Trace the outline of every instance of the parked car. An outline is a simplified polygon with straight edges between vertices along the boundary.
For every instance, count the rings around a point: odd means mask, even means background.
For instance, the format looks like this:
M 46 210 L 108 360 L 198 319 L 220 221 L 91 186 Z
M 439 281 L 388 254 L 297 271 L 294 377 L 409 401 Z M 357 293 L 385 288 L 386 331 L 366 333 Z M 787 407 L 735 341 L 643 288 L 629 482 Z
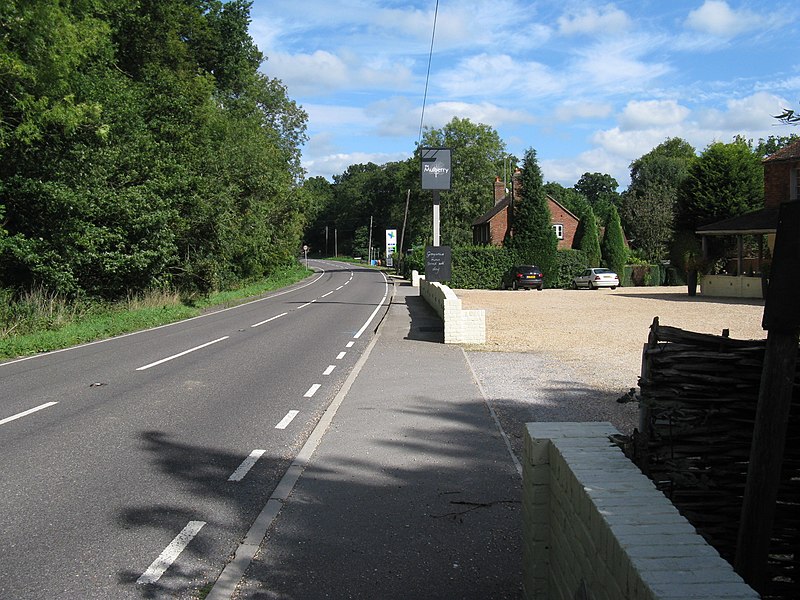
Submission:
M 532 265 L 522 265 L 513 267 L 503 274 L 500 285 L 501 289 L 530 289 L 535 288 L 540 291 L 543 289 L 543 274 L 539 267 Z
M 581 287 L 585 287 L 589 289 L 596 289 L 602 287 L 608 287 L 613 290 L 620 285 L 619 277 L 616 273 L 607 268 L 590 268 L 585 270 L 582 274 L 573 279 L 573 288 L 577 289 Z

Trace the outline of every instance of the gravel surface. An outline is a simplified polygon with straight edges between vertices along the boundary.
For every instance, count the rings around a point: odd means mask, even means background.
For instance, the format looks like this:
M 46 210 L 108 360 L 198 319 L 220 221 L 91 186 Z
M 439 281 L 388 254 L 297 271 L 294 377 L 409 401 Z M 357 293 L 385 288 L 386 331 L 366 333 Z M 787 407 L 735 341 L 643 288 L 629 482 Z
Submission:
M 534 421 L 609 421 L 623 433 L 630 434 L 638 421 L 637 402 L 620 403 L 616 400 L 638 385 L 642 353 L 654 316 L 662 324 L 697 332 L 717 334 L 729 328 L 731 337 L 742 339 L 765 339 L 766 333 L 761 327 L 764 300 L 689 297 L 685 287 L 642 287 L 592 290 L 497 291 L 475 290 L 455 290 L 465 309 L 479 308 L 486 311 L 487 344 L 467 348 L 468 360 L 511 440 L 516 453 L 520 456 L 524 422 Z

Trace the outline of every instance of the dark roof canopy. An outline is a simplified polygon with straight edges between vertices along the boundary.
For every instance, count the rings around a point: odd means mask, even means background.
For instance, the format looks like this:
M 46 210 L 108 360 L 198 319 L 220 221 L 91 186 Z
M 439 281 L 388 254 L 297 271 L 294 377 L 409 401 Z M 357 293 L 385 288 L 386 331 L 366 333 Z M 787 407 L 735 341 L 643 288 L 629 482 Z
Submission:
M 779 209 L 776 207 L 770 207 L 751 212 L 700 227 L 696 231 L 697 234 L 706 235 L 728 235 L 751 234 L 764 234 L 775 233 L 777 226 Z
M 764 158 L 762 162 L 768 162 L 788 160 L 796 160 L 800 159 L 800 140 L 799 140 L 787 146 Z

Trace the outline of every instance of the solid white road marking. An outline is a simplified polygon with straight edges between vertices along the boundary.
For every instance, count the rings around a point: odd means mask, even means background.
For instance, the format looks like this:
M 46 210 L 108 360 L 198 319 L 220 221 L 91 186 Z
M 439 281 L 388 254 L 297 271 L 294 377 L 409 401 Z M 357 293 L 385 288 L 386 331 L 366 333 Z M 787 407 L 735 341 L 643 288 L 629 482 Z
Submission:
M 385 290 L 384 295 L 382 299 L 368 319 L 361 328 L 353 337 L 357 340 L 361 336 L 374 318 L 382 306 L 386 299 L 388 294 L 388 280 L 385 275 L 381 272 L 385 280 Z
M 323 375 L 325 375 L 326 376 L 331 374 L 335 368 L 335 365 L 329 365 L 323 373 Z
M 255 464 L 260 457 L 266 452 L 262 449 L 255 449 L 250 454 L 229 477 L 227 481 L 241 481 L 243 478 Z
M 348 352 L 342 351 L 337 355 L 336 360 L 341 360 L 347 353 Z
M 144 584 L 155 583 L 179 556 L 189 543 L 206 523 L 202 521 L 190 521 L 148 568 L 137 580 L 137 584 Z
M 251 325 L 251 328 L 254 328 L 272 321 L 284 316 L 286 316 L 288 313 L 285 312 L 255 324 Z
M 300 412 L 297 410 L 290 410 L 287 414 L 281 421 L 278 425 L 275 426 L 275 429 L 286 429 L 286 428 Z
M 36 407 L 5 418 L 0 421 L 0 425 L 3 425 L 7 423 L 15 420 L 29 415 L 59 403 L 54 401 L 53 402 L 49 402 Z
M 309 389 L 304 395 L 304 397 L 309 398 L 313 397 L 314 395 L 318 390 L 321 386 L 321 384 L 313 384 Z
M 229 336 L 225 336 L 190 349 L 143 366 L 136 369 L 138 371 L 142 371 L 172 360 L 214 344 L 229 339 Z

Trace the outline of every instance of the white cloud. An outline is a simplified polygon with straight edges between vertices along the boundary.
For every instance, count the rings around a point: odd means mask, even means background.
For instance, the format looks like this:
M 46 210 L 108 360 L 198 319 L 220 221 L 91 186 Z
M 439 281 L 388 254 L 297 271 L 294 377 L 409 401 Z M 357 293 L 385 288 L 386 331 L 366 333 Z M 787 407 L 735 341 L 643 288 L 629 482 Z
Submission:
M 685 121 L 691 111 L 674 100 L 651 100 L 649 101 L 630 101 L 625 107 L 619 119 L 620 129 L 625 130 L 636 130 L 678 125 Z
M 586 119 L 603 119 L 609 116 L 612 111 L 612 105 L 607 102 L 597 102 L 590 100 L 577 100 L 571 99 L 563 102 L 556 109 L 554 114 L 557 120 L 563 122 L 574 121 Z
M 524 111 L 509 109 L 487 102 L 475 104 L 460 102 L 441 102 L 427 107 L 425 114 L 425 124 L 436 128 L 441 127 L 451 121 L 453 117 L 467 118 L 474 123 L 480 123 L 488 125 L 496 129 L 503 125 L 520 124 L 528 124 L 533 122 L 532 116 Z
M 672 71 L 672 66 L 662 62 L 649 62 L 641 59 L 662 42 L 654 36 L 628 36 L 575 50 L 576 58 L 572 66 L 571 85 L 579 85 L 594 89 L 599 88 L 598 92 L 624 93 L 631 95 L 639 91 L 649 89 L 653 81 Z
M 728 39 L 746 31 L 760 28 L 763 20 L 756 14 L 743 9 L 738 11 L 733 10 L 725 0 L 705 0 L 702 6 L 690 12 L 686 20 L 686 25 L 693 30 L 716 37 Z
M 384 153 L 352 152 L 350 153 L 336 153 L 320 155 L 304 154 L 303 167 L 314 176 L 323 176 L 330 180 L 333 176 L 344 173 L 351 165 L 371 163 L 380 165 L 385 163 L 405 160 L 410 156 L 409 152 Z
M 627 30 L 631 27 L 631 19 L 625 12 L 617 8 L 612 4 L 607 4 L 599 9 L 592 7 L 584 7 L 579 13 L 565 14 L 558 19 L 559 32 L 565 35 L 575 35 L 579 34 L 592 35 L 598 34 L 603 35 L 615 35 Z
M 441 87 L 449 96 L 473 96 L 498 97 L 516 96 L 541 97 L 563 90 L 565 85 L 564 78 L 559 76 L 544 65 L 535 61 L 519 62 L 506 54 L 495 55 L 482 54 L 466 58 L 457 64 L 455 68 L 437 77 L 434 82 Z

